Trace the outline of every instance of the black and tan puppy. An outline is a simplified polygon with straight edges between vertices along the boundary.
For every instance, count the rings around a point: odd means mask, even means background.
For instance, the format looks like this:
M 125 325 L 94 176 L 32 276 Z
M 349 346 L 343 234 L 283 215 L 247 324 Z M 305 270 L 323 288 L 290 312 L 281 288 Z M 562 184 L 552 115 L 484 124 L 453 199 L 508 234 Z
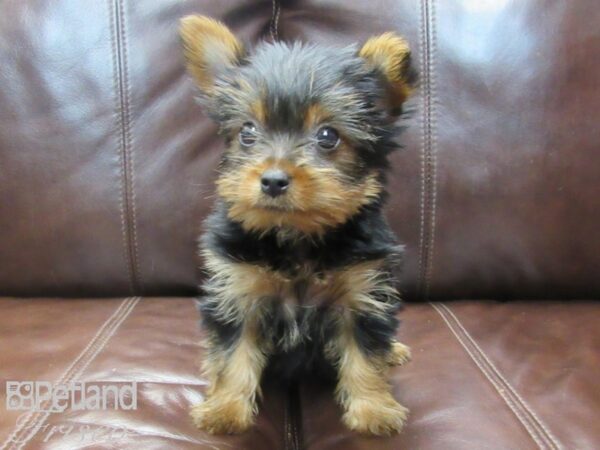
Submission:
M 201 307 L 207 337 L 204 370 L 211 384 L 205 401 L 193 407 L 191 414 L 198 427 L 213 433 L 241 432 L 253 424 L 261 376 L 268 363 L 285 375 L 298 376 L 312 370 L 331 368 L 336 378 L 336 398 L 344 410 L 343 421 L 351 430 L 383 435 L 401 430 L 408 411 L 392 397 L 386 374 L 389 365 L 403 363 L 409 356 L 409 348 L 394 340 L 399 302 L 394 273 L 401 251 L 382 213 L 385 174 L 396 131 L 393 118 L 400 113 L 413 82 L 408 46 L 404 40 L 390 32 L 370 39 L 362 47 L 330 48 L 306 44 L 262 43 L 250 54 L 223 24 L 200 15 L 183 18 L 181 29 L 188 69 L 199 87 L 201 105 L 218 124 L 227 144 L 218 172 L 217 189 L 218 199 L 200 243 L 207 275 Z

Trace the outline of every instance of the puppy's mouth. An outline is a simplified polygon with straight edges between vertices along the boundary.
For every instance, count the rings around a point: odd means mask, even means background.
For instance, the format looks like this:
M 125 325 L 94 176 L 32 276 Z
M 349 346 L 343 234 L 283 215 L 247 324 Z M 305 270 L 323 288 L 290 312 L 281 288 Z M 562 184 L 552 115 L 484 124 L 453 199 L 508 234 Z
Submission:
M 296 209 L 285 196 L 277 198 L 271 198 L 266 196 L 262 196 L 255 205 L 256 208 L 268 211 L 284 213 L 294 212 Z

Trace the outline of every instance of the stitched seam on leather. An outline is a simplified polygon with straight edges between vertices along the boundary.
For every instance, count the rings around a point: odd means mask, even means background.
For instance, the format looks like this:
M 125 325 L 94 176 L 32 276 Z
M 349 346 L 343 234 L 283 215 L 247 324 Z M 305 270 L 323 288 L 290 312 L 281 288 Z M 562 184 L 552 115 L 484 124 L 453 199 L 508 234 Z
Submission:
M 423 107 L 422 112 L 423 118 L 422 125 L 421 148 L 421 166 L 420 174 L 421 178 L 420 193 L 420 201 L 419 206 L 420 210 L 419 227 L 419 246 L 417 295 L 420 296 L 422 289 L 422 278 L 424 258 L 424 252 L 423 252 L 425 237 L 424 230 L 425 232 L 425 161 L 426 111 L 427 100 L 426 86 L 427 75 L 426 38 L 423 0 L 421 3 L 421 18 L 419 26 L 421 57 L 420 61 L 422 78 L 422 83 L 421 94 Z
M 272 15 L 270 23 L 270 31 L 271 37 L 273 41 L 277 41 L 279 38 L 278 34 L 280 10 L 281 7 L 278 0 L 272 0 Z
M 60 384 L 65 382 L 74 368 L 85 356 L 95 344 L 96 342 L 100 340 L 107 330 L 121 315 L 124 309 L 128 307 L 131 302 L 132 298 L 125 298 L 109 317 L 101 326 L 89 342 L 59 377 L 55 384 Z M 23 433 L 23 430 L 30 422 L 35 421 L 36 417 L 41 413 L 32 412 L 26 414 L 26 419 L 19 423 L 19 424 L 2 444 L 0 450 L 5 450 L 8 445 L 12 444 L 11 448 L 14 448 L 21 440 L 19 439 Z
M 131 313 L 139 301 L 140 297 L 128 298 L 120 304 L 119 310 L 110 326 L 106 327 L 104 332 L 98 335 L 98 339 L 90 341 L 90 343 L 76 359 L 67 371 L 64 380 L 59 381 L 57 384 L 61 384 L 73 381 L 80 377 L 90 364 L 105 347 L 120 326 Z M 30 432 L 12 446 L 12 450 L 20 450 L 31 440 L 44 425 L 51 413 L 49 412 L 42 412 L 34 415 Z M 75 369 L 78 364 L 80 364 L 79 369 Z M 86 350 L 90 351 L 86 356 Z M 72 373 L 67 372 L 72 371 Z
M 474 349 L 466 343 L 458 329 L 454 327 L 449 318 L 442 309 L 439 304 L 435 304 L 430 302 L 430 304 L 446 324 L 451 332 L 482 373 L 492 385 L 496 391 L 526 430 L 533 440 L 541 450 L 546 450 L 548 447 L 537 429 L 533 425 L 529 419 L 525 416 L 523 411 L 511 396 L 508 395 L 505 389 L 496 377 L 495 378 L 486 366 L 480 355 L 476 354 Z
M 107 320 L 106 320 L 79 355 L 75 358 L 59 378 L 56 384 L 59 384 L 65 378 L 82 356 L 83 354 L 87 352 L 93 343 L 97 340 L 107 327 L 121 311 L 124 304 L 130 299 L 125 299 L 119 305 Z M 33 411 L 27 414 L 25 421 L 21 422 L 19 426 L 15 428 L 0 448 L 0 450 L 4 450 L 7 444 L 12 443 L 14 439 L 19 437 L 18 434 L 24 426 L 28 424 L 36 414 Z
M 131 259 L 129 248 L 125 207 L 126 185 L 125 187 L 124 155 L 122 150 L 124 146 L 123 141 L 123 136 L 121 132 L 123 128 L 121 109 L 119 73 L 120 73 L 119 65 L 120 61 L 118 57 L 117 31 L 115 15 L 115 10 L 113 6 L 113 0 L 107 0 L 108 13 L 111 42 L 111 56 L 113 68 L 113 77 L 115 101 L 115 113 L 118 131 L 117 136 L 118 142 L 119 170 L 120 183 L 119 184 L 119 203 L 124 261 L 128 272 L 128 280 L 131 294 L 135 292 L 135 286 L 133 278 Z
M 433 275 L 433 262 L 435 239 L 436 213 L 437 199 L 437 135 L 435 131 L 436 127 L 436 103 L 435 99 L 436 91 L 436 79 L 435 72 L 436 58 L 435 60 L 437 46 L 436 39 L 436 17 L 435 0 L 430 0 L 430 29 L 429 72 L 430 110 L 429 119 L 430 123 L 429 127 L 430 153 L 429 151 L 430 165 L 430 194 L 429 235 L 429 240 L 427 260 L 427 264 L 425 268 L 425 299 L 429 297 L 430 287 Z
M 421 92 L 423 112 L 422 134 L 421 169 L 420 229 L 419 238 L 419 256 L 418 295 L 424 299 L 428 298 L 433 268 L 432 264 L 433 254 L 433 239 L 435 223 L 435 205 L 436 197 L 435 192 L 436 188 L 435 184 L 435 146 L 436 142 L 433 130 L 435 123 L 434 97 L 435 93 L 434 67 L 435 39 L 435 22 L 433 0 L 422 0 L 421 5 L 421 15 L 420 32 L 422 87 Z
M 98 341 L 100 343 L 91 354 L 91 356 L 85 361 L 83 361 L 83 365 L 68 379 L 64 382 L 70 382 L 75 380 L 83 374 L 90 364 L 106 346 L 109 340 L 112 338 L 116 331 L 129 315 L 139 300 L 139 298 L 135 298 L 128 306 L 112 329 L 110 329 L 103 339 Z M 37 434 L 37 430 L 41 429 L 44 425 L 51 413 L 47 412 L 44 412 L 37 421 L 32 428 L 31 435 L 26 437 L 26 441 L 16 448 L 20 449 Z
M 90 342 L 61 376 L 56 384 L 62 384 L 71 381 L 81 374 L 110 338 L 114 332 L 111 333 L 111 327 L 118 327 L 127 316 L 139 299 L 129 298 L 122 302 L 114 313 L 105 323 Z M 21 448 L 37 434 L 37 432 L 50 414 L 46 412 L 38 412 L 30 415 L 21 428 L 33 422 L 31 426 L 27 427 L 31 429 L 30 433 L 23 438 L 18 436 L 17 441 L 12 448 L 17 450 Z M 98 350 L 93 349 L 87 363 L 84 362 L 84 367 L 73 373 L 77 364 L 84 360 L 85 354 L 94 347 Z M 100 348 L 97 347 L 98 343 L 102 343 Z M 106 334 L 109 338 L 105 338 Z
M 301 450 L 303 447 L 303 440 L 302 429 L 300 424 L 302 419 L 302 411 L 301 404 L 298 391 L 299 387 L 296 382 L 292 387 L 290 393 L 290 397 L 291 403 L 290 408 L 291 414 L 291 421 L 293 437 L 293 450 Z
M 133 192 L 131 144 L 129 101 L 129 89 L 125 27 L 124 12 L 122 0 L 109 0 L 111 35 L 113 53 L 116 111 L 118 118 L 119 153 L 121 161 L 121 202 L 120 200 L 123 240 L 128 268 L 131 293 L 137 294 L 139 290 L 139 270 L 137 254 L 137 233 Z
M 295 410 L 294 393 L 292 386 L 288 386 L 286 389 L 286 396 L 284 404 L 284 446 L 285 450 L 300 450 L 297 432 L 297 421 L 300 414 L 299 412 Z
M 478 344 L 472 337 L 454 313 L 448 306 L 441 304 L 440 306 L 448 312 L 453 318 L 458 326 L 462 331 L 465 336 L 472 344 L 496 375 L 503 383 L 521 405 L 530 415 L 547 442 L 553 448 L 559 450 L 562 448 L 558 440 L 534 411 L 523 398 L 509 382 L 506 378 L 497 368 Z
M 131 84 L 129 78 L 129 71 L 128 52 L 129 52 L 127 23 L 124 4 L 125 0 L 121 0 L 116 3 L 118 3 L 120 14 L 122 45 L 122 56 L 123 60 L 122 69 L 122 74 L 124 86 L 124 95 L 123 108 L 126 120 L 124 128 L 125 155 L 128 156 L 128 167 L 129 171 L 127 192 L 129 196 L 129 205 L 130 205 L 128 221 L 131 239 L 133 245 L 132 250 L 133 271 L 135 284 L 137 289 L 135 293 L 139 293 L 142 285 L 139 261 L 139 257 L 137 233 L 137 216 L 136 207 L 135 174 L 134 144 L 132 134 L 131 101 Z
M 284 436 L 283 438 L 284 450 L 290 450 L 290 445 L 291 437 L 290 439 L 289 418 L 289 403 L 288 398 L 286 398 L 284 406 L 284 418 L 283 416 L 284 424 Z M 286 392 L 286 395 L 289 396 L 289 392 Z

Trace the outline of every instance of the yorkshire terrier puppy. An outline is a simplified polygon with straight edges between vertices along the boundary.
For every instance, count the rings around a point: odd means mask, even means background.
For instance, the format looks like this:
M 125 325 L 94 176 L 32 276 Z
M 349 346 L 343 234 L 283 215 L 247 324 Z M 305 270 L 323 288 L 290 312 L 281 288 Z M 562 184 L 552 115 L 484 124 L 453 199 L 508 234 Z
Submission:
M 411 90 L 415 77 L 410 65 L 410 52 L 406 41 L 391 32 L 371 38 L 361 47 L 331 48 L 308 44 L 262 43 L 249 53 L 224 24 L 202 16 L 182 18 L 181 31 L 187 67 L 198 86 L 201 106 L 218 123 L 227 143 L 218 171 L 216 206 L 206 222 L 200 246 L 207 276 L 200 308 L 206 333 L 204 371 L 210 383 L 205 401 L 193 407 L 191 415 L 197 427 L 212 433 L 241 433 L 253 424 L 261 377 L 268 364 L 287 377 L 327 370 L 335 375 L 336 398 L 343 409 L 343 422 L 352 430 L 380 435 L 400 431 L 408 411 L 393 398 L 387 379 L 388 367 L 410 359 L 409 348 L 394 339 L 400 302 L 395 271 L 402 251 L 383 216 L 385 173 L 398 129 L 394 122 Z

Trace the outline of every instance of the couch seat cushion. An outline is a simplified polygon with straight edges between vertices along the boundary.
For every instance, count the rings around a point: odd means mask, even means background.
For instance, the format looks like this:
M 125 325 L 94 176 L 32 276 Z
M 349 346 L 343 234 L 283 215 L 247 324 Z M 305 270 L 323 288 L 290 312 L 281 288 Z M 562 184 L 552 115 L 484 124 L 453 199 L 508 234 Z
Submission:
M 22 299 L 0 298 L 0 449 L 108 448 L 131 449 L 284 449 L 288 450 L 439 449 L 598 449 L 600 433 L 594 422 L 600 415 L 600 392 L 597 375 L 600 371 L 600 331 L 597 326 L 600 313 L 600 303 L 586 302 L 499 303 L 479 301 L 408 305 L 403 313 L 399 339 L 412 347 L 413 362 L 393 370 L 391 377 L 396 397 L 412 411 L 403 434 L 390 438 L 362 437 L 344 429 L 340 421 L 340 411 L 332 399 L 331 389 L 309 380 L 285 390 L 266 380 L 256 428 L 240 436 L 209 436 L 195 429 L 187 414 L 190 405 L 202 400 L 206 382 L 198 374 L 197 363 L 200 352 L 196 310 L 192 298 L 60 299 Z M 93 382 L 120 386 L 133 381 L 137 383 L 137 410 L 38 412 L 32 414 L 7 410 L 6 381 Z

